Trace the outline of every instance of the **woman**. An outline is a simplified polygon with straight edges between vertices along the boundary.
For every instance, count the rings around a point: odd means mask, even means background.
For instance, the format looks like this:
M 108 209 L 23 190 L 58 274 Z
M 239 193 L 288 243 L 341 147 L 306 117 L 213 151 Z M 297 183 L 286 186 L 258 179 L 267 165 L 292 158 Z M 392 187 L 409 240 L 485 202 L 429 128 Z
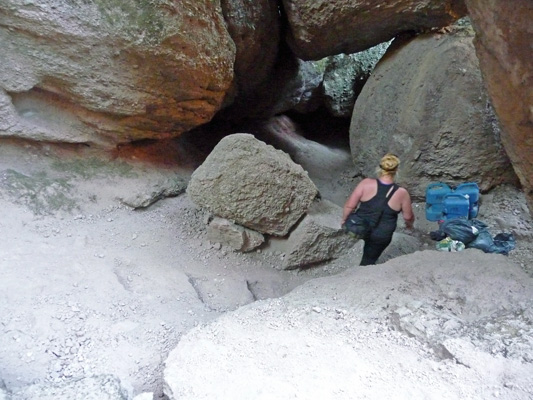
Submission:
M 398 214 L 401 212 L 407 228 L 412 230 L 415 218 L 412 208 L 410 195 L 406 189 L 398 186 L 394 182 L 400 162 L 399 158 L 392 154 L 386 154 L 381 160 L 377 171 L 378 179 L 367 178 L 361 181 L 354 190 L 344 205 L 342 222 L 343 226 L 349 214 L 357 208 L 357 213 L 361 216 L 370 221 L 373 227 L 371 233 L 365 240 L 363 255 L 360 265 L 374 265 L 390 242 L 397 225 Z M 381 208 L 386 196 L 390 196 L 388 202 Z

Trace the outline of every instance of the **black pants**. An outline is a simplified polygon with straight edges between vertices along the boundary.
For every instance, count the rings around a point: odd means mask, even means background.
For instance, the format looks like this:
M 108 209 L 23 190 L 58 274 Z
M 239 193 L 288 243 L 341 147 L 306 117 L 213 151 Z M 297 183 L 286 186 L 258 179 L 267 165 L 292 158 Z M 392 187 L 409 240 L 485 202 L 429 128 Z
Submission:
M 373 231 L 369 238 L 365 240 L 362 259 L 360 263 L 361 266 L 368 265 L 374 265 L 377 261 L 383 252 L 388 246 L 392 240 L 392 233 L 388 236 L 376 235 Z

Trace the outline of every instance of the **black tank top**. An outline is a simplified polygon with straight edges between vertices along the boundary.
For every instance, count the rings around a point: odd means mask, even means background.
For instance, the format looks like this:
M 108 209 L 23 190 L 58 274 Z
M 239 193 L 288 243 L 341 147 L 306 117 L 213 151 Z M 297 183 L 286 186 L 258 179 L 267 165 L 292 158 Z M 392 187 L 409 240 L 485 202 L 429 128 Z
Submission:
M 385 184 L 376 179 L 377 183 L 377 191 L 376 195 L 367 201 L 360 203 L 357 213 L 369 220 L 375 227 L 373 230 L 379 230 L 385 234 L 394 232 L 396 228 L 398 215 L 400 211 L 397 211 L 393 209 L 386 203 L 382 209 L 381 205 L 389 192 L 393 187 L 395 190 L 400 187 L 395 183 L 389 184 Z M 379 217 L 383 208 L 383 214 Z

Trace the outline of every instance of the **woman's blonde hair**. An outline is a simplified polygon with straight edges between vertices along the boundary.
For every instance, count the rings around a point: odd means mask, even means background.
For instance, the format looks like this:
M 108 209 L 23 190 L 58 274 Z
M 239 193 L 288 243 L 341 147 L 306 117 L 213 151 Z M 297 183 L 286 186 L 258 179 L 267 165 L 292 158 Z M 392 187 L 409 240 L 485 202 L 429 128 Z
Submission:
M 393 178 L 395 177 L 399 167 L 400 163 L 400 159 L 395 155 L 391 153 L 389 153 L 382 157 L 382 158 L 376 172 L 377 172 L 378 177 L 389 176 Z

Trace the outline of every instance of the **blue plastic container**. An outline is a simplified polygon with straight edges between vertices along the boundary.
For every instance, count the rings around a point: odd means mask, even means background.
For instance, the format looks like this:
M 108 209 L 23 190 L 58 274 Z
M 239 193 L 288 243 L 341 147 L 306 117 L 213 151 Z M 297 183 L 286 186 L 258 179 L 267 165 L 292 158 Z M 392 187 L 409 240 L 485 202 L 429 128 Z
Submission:
M 464 218 L 468 219 L 470 214 L 470 206 L 469 199 L 466 195 L 458 193 L 450 193 L 445 196 L 443 203 L 444 207 L 443 213 L 444 219 L 448 220 L 455 218 Z
M 478 204 L 476 202 L 476 204 L 469 207 L 469 219 L 471 219 L 476 218 L 478 214 L 479 208 Z
M 429 221 L 436 221 L 443 220 L 444 218 L 444 205 L 445 204 L 442 203 L 438 204 L 434 204 L 432 205 L 426 204 L 426 219 Z
M 479 199 L 479 188 L 477 184 L 478 183 L 473 182 L 471 183 L 467 183 L 461 184 L 457 186 L 454 192 L 457 193 L 467 195 L 469 196 L 469 201 L 471 205 L 478 203 Z
M 440 182 L 431 183 L 427 186 L 426 191 L 426 204 L 430 205 L 430 206 L 438 204 L 442 204 L 446 195 L 451 193 L 452 189 L 447 184 Z
M 467 195 L 469 200 L 469 219 L 477 217 L 479 206 L 479 197 L 480 197 L 478 184 L 474 182 L 467 183 L 461 184 L 453 191 L 460 194 Z

